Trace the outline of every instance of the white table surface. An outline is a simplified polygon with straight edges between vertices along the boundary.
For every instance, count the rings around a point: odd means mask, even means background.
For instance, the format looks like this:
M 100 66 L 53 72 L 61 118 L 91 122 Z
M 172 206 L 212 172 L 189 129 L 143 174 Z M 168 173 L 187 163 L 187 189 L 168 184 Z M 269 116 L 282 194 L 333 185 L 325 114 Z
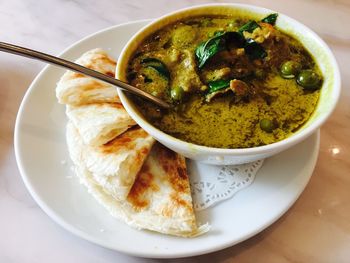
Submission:
M 294 207 L 275 224 L 257 236 L 236 246 L 219 252 L 192 258 L 176 260 L 168 260 L 168 262 L 237 262 L 349 262 L 350 258 L 350 215 L 349 211 L 350 191 L 349 170 L 350 172 L 348 142 L 350 111 L 349 107 L 350 63 L 350 1 L 344 0 L 300 0 L 294 1 L 254 0 L 252 1 L 236 1 L 264 6 L 288 15 L 302 22 L 318 33 L 330 45 L 340 65 L 343 81 L 342 98 L 334 116 L 326 123 L 321 133 L 321 152 L 314 176 L 305 192 Z M 0 262 L 120 262 L 159 262 L 167 260 L 157 260 L 137 258 L 99 247 L 72 235 L 52 221 L 38 206 L 30 196 L 23 183 L 16 165 L 13 146 L 13 133 L 17 111 L 24 93 L 34 78 L 45 64 L 23 58 L 0 53 L 0 246 Z M 148 18 L 155 18 L 168 12 L 187 6 L 204 3 L 209 1 L 163 1 L 159 0 L 147 1 L 133 0 L 123 1 L 61 0 L 0 0 L 0 41 L 10 42 L 53 54 L 57 54 L 70 45 L 82 38 L 101 29 L 124 22 Z M 306 221 L 318 208 L 311 203 L 320 201 L 319 190 L 327 188 L 333 181 L 323 181 L 327 173 L 336 171 L 340 184 L 331 192 L 343 206 L 332 205 L 329 216 L 315 219 L 312 224 L 319 235 L 327 235 L 325 220 L 338 227 L 333 236 L 320 247 L 310 245 L 306 246 L 300 245 L 299 239 L 291 232 L 303 234 L 303 230 L 297 227 L 299 220 L 298 213 L 302 214 Z M 330 168 L 323 165 L 323 160 L 331 160 Z M 325 200 L 320 203 L 326 208 L 329 203 L 324 196 Z M 338 151 L 332 150 L 335 144 Z

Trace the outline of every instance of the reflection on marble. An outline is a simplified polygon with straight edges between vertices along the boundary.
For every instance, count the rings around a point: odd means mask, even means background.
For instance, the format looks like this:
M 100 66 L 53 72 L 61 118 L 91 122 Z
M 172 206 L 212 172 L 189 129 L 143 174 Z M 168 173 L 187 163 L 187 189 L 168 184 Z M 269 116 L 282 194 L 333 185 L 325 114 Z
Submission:
M 298 201 L 280 220 L 256 236 L 231 248 L 218 252 L 198 257 L 178 260 L 169 260 L 169 262 L 239 262 L 277 262 L 349 262 L 350 256 L 350 160 L 350 142 L 349 138 L 350 124 L 350 70 L 350 29 L 350 2 L 346 0 L 300 0 L 290 1 L 260 0 L 238 1 L 239 2 L 264 6 L 293 17 L 316 31 L 329 44 L 337 59 L 341 70 L 343 86 L 340 102 L 333 115 L 322 128 L 320 155 L 311 181 Z M 2 235 L 0 242 L 0 262 L 157 262 L 161 260 L 141 259 L 128 256 L 96 246 L 73 236 L 54 223 L 35 203 L 25 188 L 15 163 L 13 144 L 13 132 L 16 114 L 21 100 L 28 86 L 35 76 L 43 67 L 42 63 L 0 53 L 0 212 L 0 231 Z M 190 0 L 167 1 L 155 0 L 102 1 L 82 0 L 10 0 L 0 0 L 1 40 L 26 46 L 53 54 L 57 54 L 76 41 L 94 32 L 116 24 L 134 20 L 157 17 L 173 10 L 193 5 L 205 3 L 210 1 Z
M 333 157 L 338 154 L 340 153 L 340 148 L 336 147 L 334 147 L 330 149 L 331 152 Z

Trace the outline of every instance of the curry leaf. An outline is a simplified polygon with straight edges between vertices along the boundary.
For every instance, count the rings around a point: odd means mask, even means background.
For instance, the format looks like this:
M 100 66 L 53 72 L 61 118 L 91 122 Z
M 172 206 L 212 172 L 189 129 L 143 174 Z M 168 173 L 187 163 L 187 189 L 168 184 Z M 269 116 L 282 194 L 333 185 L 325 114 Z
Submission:
M 141 64 L 160 64 L 163 63 L 159 60 L 155 58 L 145 58 L 141 60 Z
M 227 43 L 233 42 L 236 43 L 237 47 L 242 47 L 244 48 L 246 53 L 249 57 L 251 59 L 261 59 L 267 56 L 267 54 L 265 50 L 260 44 L 249 38 L 247 39 L 244 38 L 243 35 L 237 32 L 227 32 L 225 36 Z
M 272 13 L 274 14 L 271 14 L 261 20 L 262 22 L 272 24 L 270 25 L 275 25 L 278 15 L 277 13 Z
M 205 42 L 203 42 L 197 47 L 195 52 L 198 63 L 198 68 L 202 68 L 208 60 L 220 51 L 224 49 L 225 45 L 224 45 L 222 36 L 226 33 L 223 32 L 218 32 L 216 35 Z
M 218 37 L 222 36 L 226 34 L 226 32 L 222 30 L 218 30 L 220 31 L 215 31 L 213 35 L 213 37 Z
M 255 21 L 252 20 L 248 22 L 239 28 L 238 31 L 240 33 L 244 33 L 242 32 L 246 31 L 250 33 L 252 33 L 256 28 L 260 27 L 256 21 Z
M 204 66 L 206 62 L 220 51 L 226 48 L 227 44 L 232 43 L 236 44 L 238 48 L 243 46 L 248 56 L 252 59 L 264 58 L 267 54 L 261 45 L 257 43 L 251 39 L 245 39 L 243 35 L 243 31 L 251 32 L 255 29 L 259 27 L 256 21 L 251 20 L 240 28 L 237 32 L 223 32 L 221 31 L 215 32 L 214 37 L 213 37 L 202 43 L 196 48 L 195 53 L 198 63 L 199 70 Z
M 197 47 L 195 52 L 197 59 L 199 68 L 202 68 L 208 60 L 220 51 L 226 48 L 226 44 L 229 43 L 236 43 L 238 47 L 243 47 L 244 45 L 245 40 L 242 34 L 241 34 L 237 32 L 228 32 L 219 31 L 215 32 L 214 37 L 211 38 L 205 42 L 203 42 Z
M 146 58 L 142 60 L 141 63 L 142 64 L 146 67 L 152 68 L 158 72 L 159 74 L 168 79 L 170 78 L 170 74 L 168 70 L 162 61 L 159 60 L 155 58 Z
M 238 48 L 239 47 L 243 47 L 245 42 L 245 38 L 244 37 L 241 33 L 235 32 L 226 32 L 225 36 L 226 42 L 227 44 L 232 43 L 236 44 Z
M 214 81 L 208 82 L 209 89 L 208 94 L 210 94 L 219 90 L 229 87 L 230 83 L 230 80 L 216 80 L 218 81 Z
M 167 78 L 168 79 L 170 78 L 170 74 L 168 70 L 167 69 L 164 65 L 148 65 L 147 67 L 153 68 L 155 70 L 161 75 Z
M 249 57 L 251 59 L 261 59 L 267 56 L 267 54 L 263 47 L 252 39 L 247 39 L 244 48 L 246 53 Z

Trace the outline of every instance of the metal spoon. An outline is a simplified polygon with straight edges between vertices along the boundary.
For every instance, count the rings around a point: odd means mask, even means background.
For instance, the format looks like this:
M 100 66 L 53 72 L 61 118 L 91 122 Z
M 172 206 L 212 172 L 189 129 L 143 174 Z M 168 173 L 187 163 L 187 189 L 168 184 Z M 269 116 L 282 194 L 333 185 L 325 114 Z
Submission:
M 154 103 L 163 108 L 169 109 L 171 105 L 156 97 L 148 93 L 128 84 L 124 82 L 109 76 L 96 71 L 66 60 L 37 51 L 22 47 L 3 42 L 0 42 L 0 51 L 1 51 L 39 60 L 58 66 L 80 73 L 102 81 L 106 82 L 150 101 Z

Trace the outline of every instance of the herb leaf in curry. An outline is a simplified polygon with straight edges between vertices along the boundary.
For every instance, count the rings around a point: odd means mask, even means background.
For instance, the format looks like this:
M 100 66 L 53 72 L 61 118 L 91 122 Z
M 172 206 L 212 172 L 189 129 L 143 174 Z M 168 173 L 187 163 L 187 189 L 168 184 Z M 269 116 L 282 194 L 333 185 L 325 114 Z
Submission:
M 208 83 L 209 88 L 208 93 L 209 94 L 210 94 L 219 90 L 226 88 L 230 86 L 230 80 L 216 80 L 218 81 L 213 81 Z
M 202 68 L 207 61 L 217 53 L 225 48 L 223 41 L 223 35 L 226 33 L 220 32 L 213 37 L 204 42 L 203 42 L 197 47 L 195 52 L 198 62 L 198 68 Z
M 170 74 L 168 70 L 164 64 L 164 63 L 159 60 L 155 58 L 146 58 L 142 60 L 141 63 L 142 64 L 146 67 L 148 67 L 152 68 L 158 72 L 159 74 L 168 79 L 170 78 Z
M 271 14 L 262 19 L 261 22 L 268 23 L 272 25 L 275 25 L 278 15 L 277 13 L 272 13 L 274 14 Z
M 250 58 L 250 59 L 254 60 L 255 59 L 262 59 L 266 57 L 267 55 L 267 54 L 263 47 L 255 41 L 252 39 L 247 39 L 244 47 L 245 51 Z
M 238 32 L 242 34 L 245 30 L 246 31 L 250 33 L 252 33 L 256 28 L 260 27 L 256 21 L 250 20 L 252 21 L 250 21 L 242 26 L 238 29 Z
M 257 59 L 262 59 L 267 56 L 267 54 L 263 47 L 258 43 L 252 39 L 249 38 L 245 39 L 242 32 L 246 31 L 252 33 L 255 29 L 260 27 L 256 21 L 252 20 L 240 27 L 237 32 L 218 32 L 211 38 L 205 42 L 201 43 L 196 49 L 195 53 L 197 58 L 199 70 L 203 67 L 208 60 L 219 52 L 227 48 L 227 44 L 234 42 L 238 47 L 244 47 L 247 54 L 252 60 Z

